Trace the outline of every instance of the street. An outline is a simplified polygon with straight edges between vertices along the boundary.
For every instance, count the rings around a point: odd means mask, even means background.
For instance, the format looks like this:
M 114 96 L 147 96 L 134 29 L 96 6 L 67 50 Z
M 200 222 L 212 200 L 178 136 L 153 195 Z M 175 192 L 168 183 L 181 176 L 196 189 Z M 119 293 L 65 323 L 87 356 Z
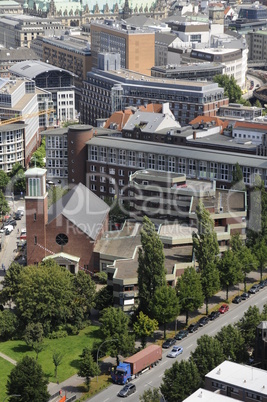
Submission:
M 199 328 L 197 332 L 187 335 L 189 336 L 181 341 L 177 341 L 175 345 L 182 345 L 184 350 L 183 354 L 179 356 L 175 359 L 167 358 L 166 355 L 170 349 L 163 350 L 163 358 L 160 364 L 132 381 L 136 386 L 137 392 L 128 398 L 133 402 L 139 402 L 139 396 L 148 388 L 159 387 L 165 370 L 171 367 L 174 361 L 180 361 L 183 359 L 188 359 L 191 352 L 195 349 L 197 340 L 200 336 L 205 335 L 214 336 L 223 326 L 236 323 L 241 318 L 250 305 L 257 305 L 261 311 L 264 304 L 267 303 L 267 288 L 263 289 L 248 299 L 237 305 L 233 304 L 230 304 L 230 308 L 228 312 L 222 315 L 215 320 L 208 323 L 205 327 Z M 118 401 L 121 399 L 116 395 L 122 387 L 119 385 L 114 384 L 101 392 L 97 395 L 87 400 L 91 402 L 111 402 Z

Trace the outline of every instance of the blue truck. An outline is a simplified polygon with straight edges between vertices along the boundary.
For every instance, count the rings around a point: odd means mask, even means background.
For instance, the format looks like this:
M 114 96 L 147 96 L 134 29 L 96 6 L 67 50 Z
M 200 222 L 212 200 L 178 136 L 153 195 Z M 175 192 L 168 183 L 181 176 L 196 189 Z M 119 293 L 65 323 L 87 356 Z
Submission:
M 114 383 L 122 385 L 128 383 L 128 382 L 142 373 L 147 369 L 149 369 L 158 364 L 162 357 L 162 350 L 161 346 L 155 345 L 150 345 L 132 356 L 124 360 L 124 362 L 120 363 L 116 368 L 112 370 L 111 375 L 112 379 Z

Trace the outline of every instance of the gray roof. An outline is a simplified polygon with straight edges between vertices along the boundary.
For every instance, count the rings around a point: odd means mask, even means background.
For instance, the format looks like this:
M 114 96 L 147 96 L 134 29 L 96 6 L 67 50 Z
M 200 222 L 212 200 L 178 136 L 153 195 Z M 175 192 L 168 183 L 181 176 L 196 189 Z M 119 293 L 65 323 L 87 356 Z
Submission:
M 38 60 L 39 58 L 33 50 L 29 48 L 23 47 L 25 48 L 10 49 L 6 49 L 4 48 L 0 49 L 0 61 L 11 61 L 18 62 L 24 60 L 34 60 L 34 59 Z
M 68 73 L 72 75 L 76 75 L 73 73 L 63 69 L 47 63 L 37 60 L 25 60 L 27 61 L 22 61 L 15 64 L 9 69 L 11 73 L 28 78 L 29 79 L 33 79 L 37 76 L 43 73 L 45 73 L 51 71 L 57 71 L 61 72 L 63 71 Z
M 125 131 L 129 130 L 133 130 L 137 126 L 139 126 L 141 131 L 152 133 L 155 133 L 163 129 L 180 128 L 180 124 L 169 114 L 157 113 L 137 111 L 136 113 L 129 117 L 129 118 L 124 126 Z
M 176 35 L 172 33 L 168 33 L 156 32 L 155 35 L 155 43 L 163 43 L 167 45 L 170 45 L 177 37 Z
M 148 17 L 144 15 L 134 15 L 126 19 L 127 24 L 139 27 L 144 27 L 154 25 L 156 26 L 159 25 L 159 21 L 150 17 Z
M 65 195 L 49 208 L 48 213 L 48 223 L 52 222 L 56 218 L 60 215 L 62 215 L 74 225 L 92 239 L 95 240 L 109 211 L 108 205 L 82 184 L 80 183 L 76 186 Z
M 184 158 L 190 158 L 210 162 L 226 163 L 229 164 L 234 165 L 238 162 L 242 166 L 248 166 L 261 169 L 267 169 L 267 160 L 265 156 L 260 156 L 236 153 L 229 153 L 225 151 L 201 148 L 194 148 L 187 146 L 182 146 L 169 144 L 155 143 L 151 143 L 130 139 L 101 136 L 97 136 L 88 141 L 87 144 L 91 145 L 111 147 L 121 149 L 127 149 L 139 152 L 146 152 L 169 156 L 172 156 Z

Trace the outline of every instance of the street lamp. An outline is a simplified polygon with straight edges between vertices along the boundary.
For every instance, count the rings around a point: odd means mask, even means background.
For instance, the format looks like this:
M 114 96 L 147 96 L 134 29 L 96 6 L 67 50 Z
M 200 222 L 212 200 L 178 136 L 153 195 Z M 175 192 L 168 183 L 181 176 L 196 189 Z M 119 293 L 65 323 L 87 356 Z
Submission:
M 160 394 L 161 398 L 163 401 L 164 402 L 166 402 L 164 395 L 162 393 L 159 388 L 156 387 L 148 383 L 145 384 L 152 388 L 157 389 Z
M 7 398 L 14 397 L 21 397 L 21 395 L 15 394 L 11 394 L 13 395 L 8 395 L 4 398 L 3 402 L 5 402 Z
M 100 349 L 102 346 L 104 344 L 108 342 L 118 341 L 118 339 L 116 338 L 111 338 L 113 339 L 104 340 L 106 341 L 102 342 L 98 348 L 97 353 L 97 367 L 98 365 L 98 356 Z M 97 375 L 97 383 L 98 381 L 98 373 Z

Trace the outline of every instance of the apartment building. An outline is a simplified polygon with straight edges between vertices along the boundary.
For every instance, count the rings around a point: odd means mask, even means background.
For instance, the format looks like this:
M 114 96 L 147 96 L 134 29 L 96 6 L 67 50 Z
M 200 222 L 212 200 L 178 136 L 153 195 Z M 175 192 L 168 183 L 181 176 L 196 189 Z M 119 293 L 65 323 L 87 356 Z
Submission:
M 25 164 L 24 151 L 25 153 L 25 144 L 24 140 L 25 134 L 25 124 L 7 124 L 7 125 L 0 127 L 0 170 L 7 172 L 11 171 L 14 163 L 18 163 L 24 166 Z
M 40 114 L 41 111 L 49 109 L 53 105 L 50 93 L 36 87 L 34 81 L 19 79 L 9 81 L 0 79 L 0 115 L 4 120 L 16 118 L 16 121 L 20 121 L 25 123 L 23 131 L 24 135 L 23 140 L 23 144 L 20 143 L 22 131 L 17 131 L 12 128 L 12 133 L 7 132 L 3 125 L 3 131 L 7 133 L 1 137 L 10 146 L 2 148 L 2 153 L 6 152 L 2 159 L 3 163 L 2 168 L 7 172 L 11 170 L 13 165 L 17 160 L 21 160 L 23 166 L 27 166 L 32 154 L 40 144 L 40 138 L 39 133 L 43 126 L 49 127 L 52 122 L 50 114 Z
M 123 69 L 127 69 L 141 74 L 150 75 L 150 70 L 155 64 L 155 32 L 148 29 L 141 29 L 141 28 L 129 25 L 125 22 L 110 20 L 97 20 L 92 22 L 90 27 L 91 35 L 91 45 L 93 66 L 98 67 L 98 54 L 107 52 L 110 53 L 119 53 L 121 66 Z
M 98 118 L 109 118 L 112 113 L 116 111 L 112 106 L 117 98 L 120 102 L 120 110 L 130 106 L 144 105 L 150 103 L 164 103 L 169 102 L 171 110 L 177 121 L 183 126 L 187 124 L 192 120 L 199 115 L 215 116 L 218 109 L 224 105 L 228 105 L 228 98 L 224 97 L 224 90 L 215 83 L 209 82 L 177 81 L 169 79 L 165 79 L 139 74 L 129 70 L 123 69 L 108 71 L 92 68 L 92 71 L 87 73 L 87 79 L 83 84 L 81 103 L 81 121 L 86 124 L 91 124 L 95 126 Z M 120 92 L 116 91 L 116 86 L 120 87 Z
M 44 89 L 50 92 L 52 95 L 54 114 L 54 121 L 56 125 L 59 122 L 73 121 L 75 118 L 75 102 L 74 79 L 74 74 L 61 68 L 56 67 L 50 64 L 35 60 L 29 60 L 14 64 L 10 69 L 10 73 L 18 77 L 24 77 L 31 80 L 34 80 L 37 87 Z

